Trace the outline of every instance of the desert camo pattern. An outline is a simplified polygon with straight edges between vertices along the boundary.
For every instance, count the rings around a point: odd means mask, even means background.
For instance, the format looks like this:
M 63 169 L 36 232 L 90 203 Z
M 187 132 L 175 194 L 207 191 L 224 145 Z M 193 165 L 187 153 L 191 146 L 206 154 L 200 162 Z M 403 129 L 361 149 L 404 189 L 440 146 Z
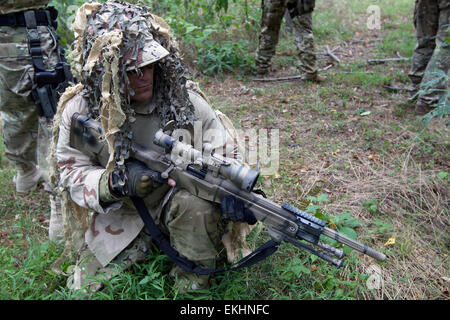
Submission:
M 60 172 L 60 184 L 69 191 L 71 199 L 78 205 L 94 212 L 91 224 L 85 236 L 86 242 L 102 266 L 106 266 L 137 237 L 143 227 L 143 222 L 129 202 L 123 199 L 110 203 L 103 203 L 99 196 L 101 178 L 106 169 L 79 151 L 70 147 L 70 120 L 73 113 L 86 114 L 86 101 L 80 94 L 68 101 L 61 118 L 61 122 L 56 155 Z M 197 220 L 189 227 L 202 235 L 193 236 L 198 242 L 190 241 L 188 247 L 182 248 L 181 243 L 186 245 L 185 236 L 180 234 L 186 231 L 180 228 L 178 233 L 177 224 L 172 221 L 176 215 L 186 211 L 188 207 L 185 203 L 183 206 L 171 205 L 168 217 L 173 217 L 166 221 L 171 238 L 182 254 L 186 251 L 188 256 L 199 260 L 212 259 L 217 252 L 212 249 L 220 236 L 211 234 L 205 238 L 204 234 L 212 231 L 211 223 L 207 222 L 204 229 L 199 229 Z M 164 205 L 178 200 L 191 203 L 189 213 L 195 212 L 198 216 L 205 215 L 212 219 L 212 224 L 217 223 L 220 214 L 217 205 L 206 205 L 204 201 L 189 195 L 190 202 L 184 198 L 188 195 L 167 186 L 161 186 L 144 199 L 154 219 L 158 222 Z M 197 117 L 201 122 L 203 132 L 214 132 L 214 135 L 203 135 L 203 143 L 211 143 L 217 148 L 233 141 L 208 103 L 199 95 L 190 91 L 190 98 L 195 108 Z M 140 138 L 137 142 L 152 150 L 161 152 L 160 147 L 154 145 L 152 141 L 144 137 L 153 136 L 158 128 L 159 117 L 150 104 L 146 107 L 141 106 L 136 113 L 136 120 L 135 137 Z M 233 152 L 237 152 L 238 148 L 233 148 Z M 172 194 L 177 196 L 170 198 Z M 179 238 L 185 240 L 175 240 Z

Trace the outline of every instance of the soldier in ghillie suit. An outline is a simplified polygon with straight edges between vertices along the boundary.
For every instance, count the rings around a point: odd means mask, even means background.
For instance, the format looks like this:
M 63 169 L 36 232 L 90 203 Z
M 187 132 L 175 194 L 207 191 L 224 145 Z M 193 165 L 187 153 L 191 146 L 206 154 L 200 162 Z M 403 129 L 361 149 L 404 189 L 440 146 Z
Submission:
M 47 104 L 39 100 L 37 90 L 47 90 L 45 82 L 39 89 L 36 82 L 37 69 L 51 76 L 56 67 L 64 56 L 64 51 L 60 48 L 58 37 L 55 32 L 57 11 L 50 7 L 46 7 L 48 0 L 14 1 L 8 1 L 2 0 L 0 4 L 0 111 L 2 122 L 2 131 L 4 140 L 6 157 L 15 167 L 17 172 L 15 179 L 17 195 L 24 195 L 35 189 L 39 182 L 48 178 L 48 171 L 46 160 L 51 139 L 52 114 L 38 112 L 43 108 L 51 109 L 49 99 Z M 51 194 L 50 240 L 59 240 L 62 236 L 60 231 L 62 227 L 58 212 L 58 200 Z M 64 80 L 57 77 L 49 77 L 53 81 Z M 56 102 L 52 101 L 55 110 Z
M 259 74 L 266 74 L 271 66 L 271 60 L 275 53 L 277 44 L 279 39 L 279 33 L 282 20 L 287 8 L 292 22 L 292 30 L 294 41 L 298 51 L 299 64 L 299 68 L 302 73 L 302 79 L 320 82 L 326 78 L 318 74 L 316 63 L 316 56 L 314 52 L 314 39 L 312 27 L 312 15 L 315 5 L 315 0 L 262 0 L 262 8 L 261 29 L 259 37 L 259 44 L 255 61 L 256 65 L 256 69 Z
M 424 92 L 414 96 L 417 100 L 415 106 L 415 111 L 422 114 L 430 111 L 440 100 L 448 90 L 448 83 L 441 78 L 447 74 L 450 63 L 450 44 L 448 39 L 450 36 L 449 18 L 450 10 L 450 0 L 416 0 L 414 12 L 414 25 L 416 29 L 417 44 L 413 54 L 411 68 L 409 73 L 409 77 L 414 87 L 414 94 L 420 90 Z
M 167 184 L 154 181 L 149 177 L 150 169 L 130 157 L 130 144 L 135 142 L 152 151 L 163 152 L 161 148 L 153 143 L 154 133 L 172 120 L 176 129 L 188 130 L 193 138 L 194 121 L 201 121 L 201 143 L 210 143 L 215 149 L 220 148 L 236 162 L 241 158 L 233 139 L 195 84 L 187 80 L 188 73 L 180 59 L 177 45 L 169 33 L 169 26 L 159 17 L 150 13 L 147 7 L 112 1 L 103 4 L 86 2 L 78 11 L 73 26 L 75 37 L 72 68 L 80 83 L 67 89 L 60 100 L 55 121 L 52 149 L 52 182 L 63 198 L 63 214 L 65 225 L 66 249 L 63 256 L 70 257 L 74 251 L 77 255 L 77 261 L 68 280 L 68 286 L 73 289 L 87 288 L 94 291 L 101 287 L 100 282 L 88 281 L 92 277 L 107 279 L 136 262 L 142 262 L 150 249 L 151 239 L 145 231 L 144 224 L 128 197 L 139 197 L 143 199 L 155 221 L 181 255 L 205 268 L 215 268 L 223 247 L 227 248 L 228 260 L 236 259 L 236 248 L 230 240 L 229 227 L 221 218 L 219 206 L 196 197 L 184 190 L 176 188 L 176 182 L 170 179 Z M 71 120 L 75 112 L 100 122 L 104 138 L 108 143 L 109 157 L 106 167 L 100 165 L 98 159 L 91 158 L 81 151 L 70 147 Z M 208 288 L 210 276 L 191 273 L 174 266 L 170 274 L 178 279 L 177 283 L 182 290 Z M 249 250 L 243 241 L 238 250 Z M 214 137 L 205 135 L 210 129 Z

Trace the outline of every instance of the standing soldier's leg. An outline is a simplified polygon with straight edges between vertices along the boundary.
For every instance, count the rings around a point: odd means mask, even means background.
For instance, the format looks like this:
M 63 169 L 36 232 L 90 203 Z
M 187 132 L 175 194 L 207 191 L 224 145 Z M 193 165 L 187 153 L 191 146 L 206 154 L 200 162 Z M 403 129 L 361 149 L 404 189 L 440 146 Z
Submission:
M 267 73 L 271 64 L 271 60 L 275 53 L 279 37 L 279 32 L 282 20 L 286 7 L 285 0 L 262 0 L 262 8 L 261 29 L 259 37 L 259 45 L 257 50 L 255 62 L 258 74 L 262 74 Z
M 429 107 L 436 105 L 448 90 L 448 83 L 445 79 L 445 76 L 448 76 L 448 71 L 450 63 L 450 44 L 447 39 L 450 37 L 449 26 L 450 1 L 447 1 L 447 7 L 439 10 L 438 29 L 435 41 L 436 45 L 433 54 L 426 67 L 420 87 L 421 89 L 425 89 L 426 93 L 419 95 L 416 107 L 416 112 L 426 112 Z
M 48 177 L 46 156 L 48 155 L 48 149 L 51 139 L 51 133 L 52 119 L 38 119 L 38 114 L 35 102 L 32 98 L 31 91 L 33 83 L 34 70 L 28 47 L 27 34 L 27 29 L 23 27 L 1 26 L 0 31 L 1 44 L 0 49 L 0 111 L 2 118 L 2 129 L 7 157 L 15 166 L 17 170 L 16 185 L 17 194 L 25 194 L 35 188 L 40 180 Z M 43 62 L 47 70 L 53 70 L 59 60 L 57 49 L 57 38 L 48 26 L 38 26 L 37 29 L 40 37 L 43 56 Z M 62 236 L 60 204 L 59 198 L 55 197 L 51 189 L 50 206 L 51 207 L 49 236 L 51 240 L 60 240 Z
M 435 39 L 438 29 L 439 10 L 438 5 L 438 0 L 415 0 L 414 19 L 414 24 L 416 31 L 417 44 L 413 54 L 411 68 L 408 74 L 414 88 L 417 92 L 422 81 L 425 71 L 434 51 L 436 44 Z
M 20 44 L 14 43 L 7 43 L 8 37 L 3 35 L 2 39 L 6 41 L 1 47 L 8 52 L 0 53 L 4 58 L 0 60 L 0 112 L 2 120 L 2 131 L 4 140 L 6 157 L 15 167 L 17 171 L 16 182 L 16 192 L 24 194 L 35 188 L 41 176 L 40 172 L 37 168 L 37 150 L 38 120 L 36 108 L 30 96 L 31 81 L 30 70 L 31 66 L 28 66 L 20 60 L 21 51 Z
M 300 64 L 299 67 L 300 71 L 304 74 L 303 79 L 308 80 L 316 80 L 318 73 L 316 63 L 317 58 L 314 52 L 314 39 L 312 27 L 312 12 L 296 16 L 292 18 L 294 26 L 293 31 L 294 37 L 294 41 L 298 51 L 298 56 Z

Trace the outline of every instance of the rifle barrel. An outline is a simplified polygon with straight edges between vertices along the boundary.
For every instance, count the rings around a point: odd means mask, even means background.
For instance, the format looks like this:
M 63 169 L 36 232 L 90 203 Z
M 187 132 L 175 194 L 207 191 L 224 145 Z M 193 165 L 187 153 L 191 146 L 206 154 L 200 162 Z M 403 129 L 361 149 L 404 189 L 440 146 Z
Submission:
M 355 250 L 368 255 L 378 260 L 379 261 L 383 261 L 386 259 L 386 255 L 375 250 L 352 239 L 333 230 L 326 227 L 325 227 L 323 231 L 323 235 L 324 235 L 335 240 L 348 246 L 354 249 Z

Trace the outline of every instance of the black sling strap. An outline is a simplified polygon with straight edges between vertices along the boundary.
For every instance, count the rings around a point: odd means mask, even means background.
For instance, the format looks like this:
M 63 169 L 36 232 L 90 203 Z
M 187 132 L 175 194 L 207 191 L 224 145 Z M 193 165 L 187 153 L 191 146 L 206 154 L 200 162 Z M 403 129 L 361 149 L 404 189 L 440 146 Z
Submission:
M 270 240 L 242 259 L 228 268 L 210 269 L 200 267 L 190 260 L 180 256 L 179 252 L 172 247 L 169 241 L 166 237 L 160 230 L 149 213 L 143 199 L 135 197 L 130 197 L 152 238 L 160 249 L 175 263 L 184 270 L 191 273 L 195 273 L 201 275 L 206 275 L 224 272 L 228 271 L 232 271 L 253 265 L 259 262 L 274 253 L 278 248 L 279 243 L 273 240 Z

